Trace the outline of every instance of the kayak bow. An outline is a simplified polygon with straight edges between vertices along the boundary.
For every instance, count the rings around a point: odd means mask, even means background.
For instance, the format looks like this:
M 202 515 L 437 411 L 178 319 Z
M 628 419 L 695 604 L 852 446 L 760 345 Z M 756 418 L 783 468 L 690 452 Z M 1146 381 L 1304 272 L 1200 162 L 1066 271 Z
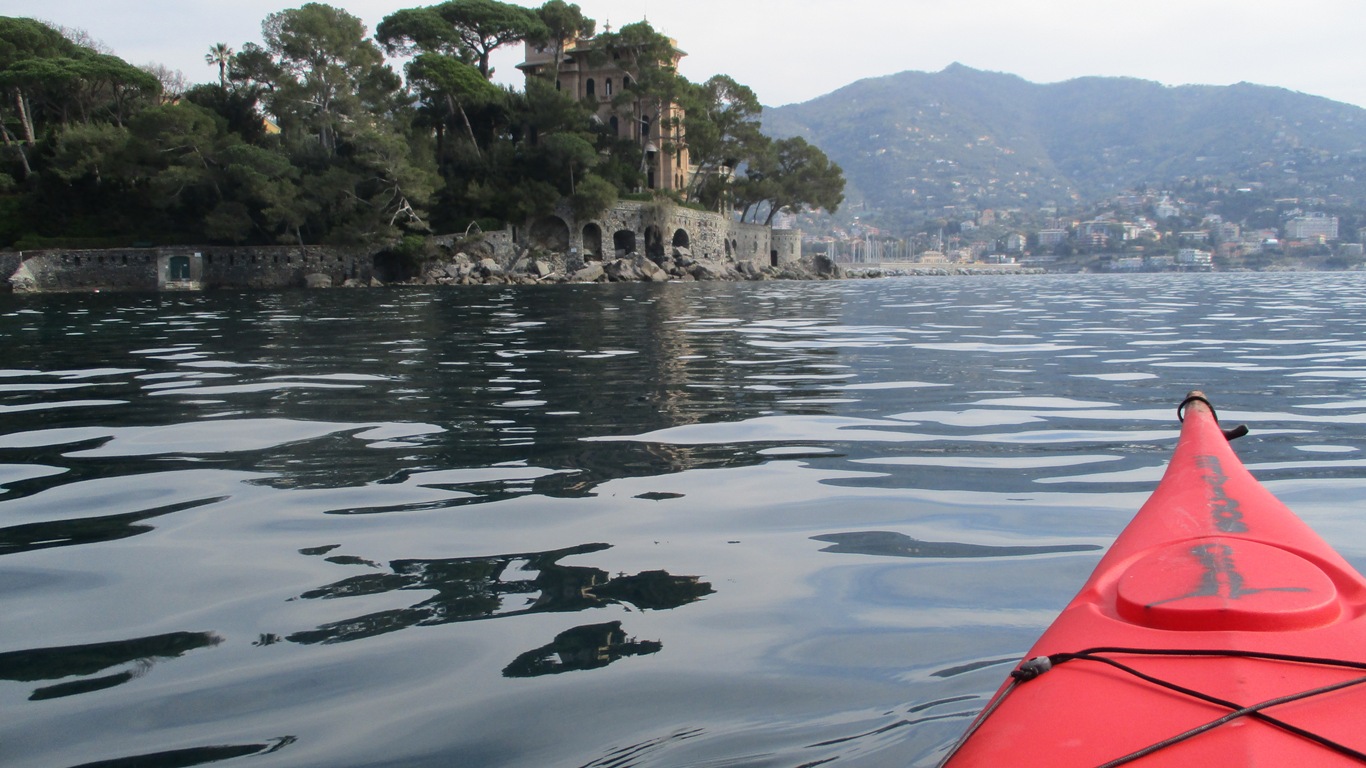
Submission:
M 1156 490 L 1114 542 L 1084 586 L 1032 648 L 943 763 L 947 766 L 1045 765 L 1049 766 L 1176 765 L 1217 766 L 1366 765 L 1366 598 L 1366 579 L 1249 474 L 1228 443 L 1242 432 L 1221 430 L 1213 407 L 1200 392 L 1192 392 L 1177 411 L 1183 423 L 1176 451 Z

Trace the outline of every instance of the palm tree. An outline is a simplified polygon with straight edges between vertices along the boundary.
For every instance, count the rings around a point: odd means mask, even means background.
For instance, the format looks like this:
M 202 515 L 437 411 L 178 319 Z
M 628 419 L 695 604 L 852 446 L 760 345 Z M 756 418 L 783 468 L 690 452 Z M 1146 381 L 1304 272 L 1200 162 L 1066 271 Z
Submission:
M 205 56 L 206 65 L 217 65 L 219 69 L 220 79 L 220 87 L 226 90 L 227 84 L 226 72 L 228 63 L 235 52 L 232 48 L 225 43 L 216 43 L 210 47 L 209 51 Z

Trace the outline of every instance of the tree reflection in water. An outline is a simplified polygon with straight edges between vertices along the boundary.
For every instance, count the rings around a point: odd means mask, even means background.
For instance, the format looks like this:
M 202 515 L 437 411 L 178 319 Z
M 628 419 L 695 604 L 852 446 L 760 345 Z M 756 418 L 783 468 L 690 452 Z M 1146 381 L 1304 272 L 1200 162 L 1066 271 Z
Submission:
M 437 594 L 405 608 L 381 611 L 291 634 L 286 639 L 304 644 L 347 642 L 408 628 L 546 612 L 573 612 L 625 603 L 640 609 L 668 610 L 693 602 L 714 591 L 711 585 L 694 576 L 675 576 L 661 570 L 613 576 L 606 571 L 595 567 L 562 565 L 560 559 L 610 549 L 611 544 L 593 543 L 559 550 L 467 558 L 397 560 L 390 563 L 389 572 L 354 576 L 301 594 L 304 599 L 325 599 L 374 595 L 404 590 L 433 591 Z M 331 547 L 306 550 L 306 554 L 320 554 Z M 524 597 L 519 603 L 510 601 L 515 595 Z
M 86 678 L 35 688 L 29 700 L 45 700 L 102 690 L 120 685 L 144 674 L 159 660 L 177 658 L 192 650 L 218 645 L 223 639 L 214 634 L 203 632 L 177 632 L 168 634 L 126 640 L 82 645 L 30 649 L 0 653 L 0 679 L 29 682 L 77 676 Z M 97 677 L 92 676 L 109 669 L 126 664 L 133 666 L 116 673 Z

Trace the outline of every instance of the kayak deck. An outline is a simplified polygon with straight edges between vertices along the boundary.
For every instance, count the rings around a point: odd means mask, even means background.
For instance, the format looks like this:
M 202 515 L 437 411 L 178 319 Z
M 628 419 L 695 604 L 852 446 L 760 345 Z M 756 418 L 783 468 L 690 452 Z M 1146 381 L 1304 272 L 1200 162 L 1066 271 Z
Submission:
M 1002 688 L 944 764 L 948 765 L 1287 765 L 1296 760 L 1317 765 L 1366 764 L 1366 587 L 1366 581 L 1334 550 L 1251 476 L 1239 461 L 1205 397 L 1194 392 L 1180 408 L 1184 421 L 1177 449 L 1157 489 L 1114 543 L 1084 586 L 1027 654 L 1028 660 Z M 1051 667 L 1036 676 L 1032 666 Z

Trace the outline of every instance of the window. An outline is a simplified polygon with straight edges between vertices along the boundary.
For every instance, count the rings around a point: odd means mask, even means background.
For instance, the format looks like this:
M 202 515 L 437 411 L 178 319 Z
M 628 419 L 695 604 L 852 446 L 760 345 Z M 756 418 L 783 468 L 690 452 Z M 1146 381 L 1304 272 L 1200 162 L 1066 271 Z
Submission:
M 610 99 L 613 94 L 613 86 L 611 78 L 606 78 L 604 83 L 605 93 L 606 97 Z
M 591 99 L 596 97 L 595 79 L 591 78 L 588 78 L 585 85 L 585 93 L 586 97 Z

